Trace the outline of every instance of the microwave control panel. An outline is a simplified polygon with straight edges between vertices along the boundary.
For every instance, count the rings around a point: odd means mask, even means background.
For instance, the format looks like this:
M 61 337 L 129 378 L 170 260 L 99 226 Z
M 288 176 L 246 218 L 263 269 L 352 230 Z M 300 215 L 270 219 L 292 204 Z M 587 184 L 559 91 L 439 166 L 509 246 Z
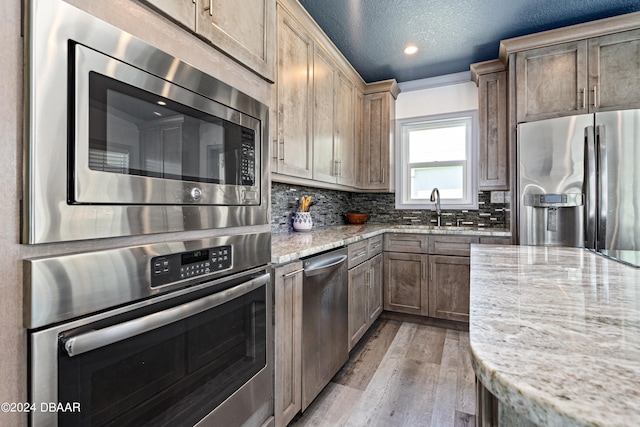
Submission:
M 255 148 L 255 135 L 252 130 L 244 129 L 243 128 L 242 137 L 241 173 L 241 184 L 247 186 L 255 186 L 255 170 L 256 164 L 255 155 L 256 157 Z
M 161 256 L 153 257 L 150 264 L 151 282 L 151 287 L 156 287 L 165 285 L 187 279 L 231 269 L 232 265 L 232 245 L 221 246 L 178 253 Z

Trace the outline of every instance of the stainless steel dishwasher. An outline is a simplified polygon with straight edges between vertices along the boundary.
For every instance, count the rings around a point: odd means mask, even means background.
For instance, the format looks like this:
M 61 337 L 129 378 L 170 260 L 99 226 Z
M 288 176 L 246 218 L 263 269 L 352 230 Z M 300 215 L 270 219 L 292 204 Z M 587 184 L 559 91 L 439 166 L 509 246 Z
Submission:
M 304 271 L 302 325 L 303 332 L 302 341 L 302 410 L 304 411 L 348 359 L 348 286 L 347 249 L 343 248 L 303 260 Z

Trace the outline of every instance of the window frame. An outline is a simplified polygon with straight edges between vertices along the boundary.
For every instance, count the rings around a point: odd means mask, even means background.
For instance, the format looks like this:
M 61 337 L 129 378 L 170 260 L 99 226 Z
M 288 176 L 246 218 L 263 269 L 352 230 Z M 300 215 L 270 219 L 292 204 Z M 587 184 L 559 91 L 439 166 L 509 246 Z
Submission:
M 461 209 L 478 209 L 478 179 L 477 175 L 478 161 L 478 110 L 466 110 L 441 114 L 406 118 L 397 120 L 396 125 L 396 134 L 398 138 L 396 146 L 396 181 L 397 185 L 395 201 L 396 209 L 412 209 L 416 210 L 433 208 L 433 203 L 428 199 L 412 199 L 410 194 L 411 186 L 411 167 L 422 165 L 437 165 L 442 166 L 457 165 L 464 163 L 463 191 L 464 195 L 463 199 L 441 199 L 441 207 L 448 210 Z M 456 123 L 470 119 L 470 128 L 467 135 L 466 148 L 466 161 L 449 161 L 409 164 L 409 132 L 423 127 L 428 122 L 435 122 L 450 121 Z

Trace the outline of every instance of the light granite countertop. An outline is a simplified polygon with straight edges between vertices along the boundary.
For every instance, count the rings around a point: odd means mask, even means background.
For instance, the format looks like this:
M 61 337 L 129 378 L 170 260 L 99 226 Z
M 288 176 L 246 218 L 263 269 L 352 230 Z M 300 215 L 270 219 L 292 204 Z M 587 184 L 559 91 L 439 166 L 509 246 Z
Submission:
M 579 248 L 471 245 L 471 266 L 470 337 L 473 365 L 478 377 L 485 387 L 503 403 L 540 426 L 631 426 L 640 424 L 640 271 Z
M 388 232 L 400 233 L 466 235 L 485 236 L 511 236 L 510 231 L 505 229 L 477 228 L 466 227 L 395 225 L 373 224 L 371 225 L 349 225 L 321 228 L 307 232 L 299 232 L 277 233 L 272 234 L 272 264 L 281 264 L 289 262 L 318 253 L 346 245 L 381 234 Z

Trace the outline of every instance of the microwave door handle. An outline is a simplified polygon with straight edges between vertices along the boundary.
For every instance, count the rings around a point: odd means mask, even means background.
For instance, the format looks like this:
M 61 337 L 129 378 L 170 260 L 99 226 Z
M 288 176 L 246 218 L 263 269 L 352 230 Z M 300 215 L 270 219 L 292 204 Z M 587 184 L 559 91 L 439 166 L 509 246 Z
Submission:
M 584 171 L 585 175 L 584 180 L 584 190 L 586 199 L 585 206 L 585 247 L 592 249 L 596 249 L 596 164 L 595 141 L 594 126 L 590 126 L 585 129 L 584 152 Z
M 145 333 L 187 318 L 240 297 L 268 283 L 271 275 L 267 273 L 258 277 L 226 290 L 165 310 L 105 328 L 88 332 L 63 340 L 64 347 L 68 355 L 72 357 Z
M 598 201 L 599 209 L 597 243 L 597 250 L 607 249 L 606 244 L 607 215 L 608 209 L 608 175 L 605 126 L 601 124 L 596 127 L 596 143 L 598 166 Z

